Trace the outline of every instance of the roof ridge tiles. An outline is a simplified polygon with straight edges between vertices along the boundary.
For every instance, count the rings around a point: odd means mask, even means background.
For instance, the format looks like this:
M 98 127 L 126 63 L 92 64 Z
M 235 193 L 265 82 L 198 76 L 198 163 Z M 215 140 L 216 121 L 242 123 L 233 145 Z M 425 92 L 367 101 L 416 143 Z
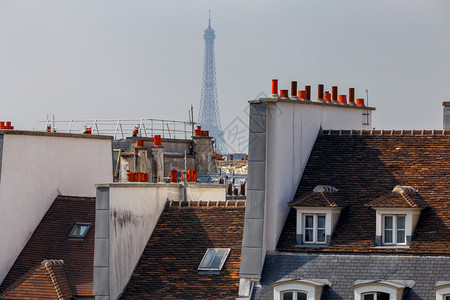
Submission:
M 180 200 L 169 200 L 169 207 L 174 207 L 176 206 L 181 207 L 204 208 L 222 207 L 227 208 L 238 208 L 245 207 L 246 205 L 246 200 L 237 199 L 235 200 L 190 200 L 186 201 Z
M 62 260 L 45 260 L 41 263 L 43 263 L 45 268 L 49 274 L 57 295 L 58 299 L 59 299 L 63 300 L 64 298 L 61 288 L 53 268 L 54 265 L 61 265 L 63 266 L 64 264 Z
M 422 129 L 420 130 L 415 129 L 409 130 L 402 129 L 400 130 L 393 130 L 395 129 L 387 130 L 383 129 L 377 130 L 373 129 L 369 130 L 354 130 L 356 129 L 345 130 L 341 129 L 337 130 L 330 129 L 328 130 L 322 130 L 321 134 L 324 135 L 352 136 L 359 135 L 368 135 L 373 136 L 371 135 L 382 136 L 403 136 L 407 135 L 412 136 L 450 136 L 450 130 L 435 130 L 437 129 L 429 130 Z

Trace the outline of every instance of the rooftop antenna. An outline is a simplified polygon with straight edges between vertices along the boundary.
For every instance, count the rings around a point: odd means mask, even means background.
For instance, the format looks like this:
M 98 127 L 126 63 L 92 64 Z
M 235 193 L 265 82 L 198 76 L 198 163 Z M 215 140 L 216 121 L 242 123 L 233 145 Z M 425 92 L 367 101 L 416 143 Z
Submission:
M 209 10 L 209 27 L 211 27 L 211 10 Z
M 366 116 L 366 122 L 362 124 L 365 125 L 370 125 L 369 120 L 369 94 L 368 89 L 365 90 L 366 96 L 366 98 L 367 102 L 366 100 L 367 105 L 366 108 L 366 112 L 362 114 Z

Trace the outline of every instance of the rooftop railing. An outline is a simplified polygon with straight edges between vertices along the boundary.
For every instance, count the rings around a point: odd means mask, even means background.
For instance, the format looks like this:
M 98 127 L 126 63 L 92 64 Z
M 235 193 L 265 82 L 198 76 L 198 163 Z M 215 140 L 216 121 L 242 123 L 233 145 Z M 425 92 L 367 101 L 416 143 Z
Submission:
M 43 131 L 52 132 L 77 133 L 82 133 L 88 130 L 91 134 L 104 135 L 109 135 L 114 137 L 114 139 L 123 139 L 134 134 L 143 137 L 152 137 L 155 135 L 161 135 L 162 138 L 181 139 L 188 139 L 193 135 L 194 131 L 195 122 L 190 122 L 170 120 L 152 119 L 105 119 L 101 120 L 97 119 L 91 120 L 47 120 L 38 122 L 45 124 Z

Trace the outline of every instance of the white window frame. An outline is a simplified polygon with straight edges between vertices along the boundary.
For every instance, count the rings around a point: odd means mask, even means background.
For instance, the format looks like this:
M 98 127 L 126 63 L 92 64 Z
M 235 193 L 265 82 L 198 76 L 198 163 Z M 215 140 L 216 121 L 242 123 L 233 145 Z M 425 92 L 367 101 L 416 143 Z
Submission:
M 442 281 L 437 283 L 435 288 L 436 290 L 436 300 L 446 300 L 446 297 L 450 297 L 450 281 Z
M 406 218 L 407 218 L 406 214 L 383 214 L 382 217 L 382 227 L 383 225 L 382 234 L 382 244 L 385 245 L 405 245 L 407 244 L 406 239 Z M 405 219 L 404 224 L 405 222 L 405 228 L 401 229 L 404 233 L 404 242 L 400 243 L 397 242 L 397 235 L 399 230 L 398 227 L 398 217 L 404 217 Z M 392 228 L 390 229 L 386 229 L 385 226 L 385 221 L 386 217 L 392 217 Z M 385 241 L 386 235 L 386 230 L 391 230 L 392 232 L 392 242 L 390 243 Z
M 364 300 L 364 296 L 369 295 L 374 295 L 374 300 L 378 300 L 377 295 L 379 293 L 383 293 L 385 292 L 374 291 L 372 292 L 363 293 L 361 296 L 362 300 Z M 388 293 L 389 297 L 391 296 Z
M 327 218 L 326 214 L 320 214 L 322 213 L 314 214 L 309 213 L 303 215 L 303 242 L 306 244 L 326 244 L 326 237 L 327 229 L 326 231 Z M 306 241 L 306 230 L 308 229 L 312 229 L 313 231 L 313 241 Z M 313 217 L 313 227 L 311 228 L 306 228 L 306 219 L 309 215 Z M 318 225 L 319 216 L 321 216 L 325 217 L 325 223 L 323 228 L 319 228 Z M 323 241 L 318 241 L 318 236 L 319 236 L 318 232 L 319 230 L 323 230 L 325 234 L 325 237 Z
M 301 293 L 306 294 L 306 298 L 308 299 L 308 293 L 306 291 L 298 290 L 284 290 L 280 292 L 280 299 L 282 300 L 283 298 L 283 294 L 288 292 L 292 292 L 294 293 L 293 296 L 293 300 L 298 300 L 297 297 L 297 293 Z
M 398 247 L 400 248 L 405 247 L 409 247 L 409 242 L 408 237 L 411 238 L 420 217 L 420 213 L 423 208 L 381 208 L 373 207 L 376 211 L 376 236 L 380 238 L 379 242 L 374 247 Z M 388 216 L 390 215 L 405 216 L 405 243 L 396 243 L 388 244 L 384 243 L 384 216 Z
M 331 236 L 333 232 L 339 217 L 342 207 L 293 207 L 297 210 L 296 233 L 298 235 L 302 235 L 301 240 L 297 240 L 297 243 L 306 247 L 311 246 L 317 245 L 321 247 L 327 246 L 328 241 L 327 237 Z M 305 242 L 305 215 L 325 215 L 325 242 Z
M 274 300 L 282 300 L 282 293 L 285 292 L 293 291 L 297 292 L 306 293 L 307 300 L 320 300 L 321 295 L 323 286 L 331 284 L 326 280 L 317 280 L 319 279 L 311 280 L 304 279 L 300 280 L 288 280 L 272 283 L 274 294 Z
M 379 282 L 369 281 L 365 281 L 367 282 L 358 283 L 354 285 L 354 300 L 362 300 L 364 299 L 363 295 L 367 294 L 380 292 L 384 293 L 389 294 L 389 300 L 401 300 L 403 295 L 403 291 L 406 286 L 398 284 L 391 282 L 385 281 Z
M 198 271 L 221 271 L 222 268 L 225 263 L 226 260 L 231 249 L 229 248 L 207 248 L 203 257 L 198 267 Z M 210 263 L 212 263 L 213 259 L 218 255 L 216 254 L 220 251 L 225 251 L 225 252 L 222 258 L 218 267 L 204 266 L 202 266 L 206 258 L 208 253 L 213 253 L 213 256 Z

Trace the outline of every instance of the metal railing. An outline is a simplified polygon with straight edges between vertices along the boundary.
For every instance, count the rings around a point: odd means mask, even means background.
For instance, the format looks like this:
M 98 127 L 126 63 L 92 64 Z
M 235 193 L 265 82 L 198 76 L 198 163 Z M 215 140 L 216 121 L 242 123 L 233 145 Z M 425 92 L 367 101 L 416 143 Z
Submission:
M 39 123 L 45 123 L 44 131 L 71 133 L 83 133 L 87 128 L 91 128 L 92 134 L 103 135 L 108 135 L 112 136 L 116 139 L 125 138 L 133 135 L 133 131 L 137 130 L 137 135 L 143 137 L 152 137 L 155 135 L 161 135 L 162 138 L 183 139 L 189 139 L 193 134 L 195 122 L 189 122 L 169 120 L 153 119 L 142 119 L 105 119 L 101 120 L 97 119 L 91 120 L 53 120 L 39 121 Z

